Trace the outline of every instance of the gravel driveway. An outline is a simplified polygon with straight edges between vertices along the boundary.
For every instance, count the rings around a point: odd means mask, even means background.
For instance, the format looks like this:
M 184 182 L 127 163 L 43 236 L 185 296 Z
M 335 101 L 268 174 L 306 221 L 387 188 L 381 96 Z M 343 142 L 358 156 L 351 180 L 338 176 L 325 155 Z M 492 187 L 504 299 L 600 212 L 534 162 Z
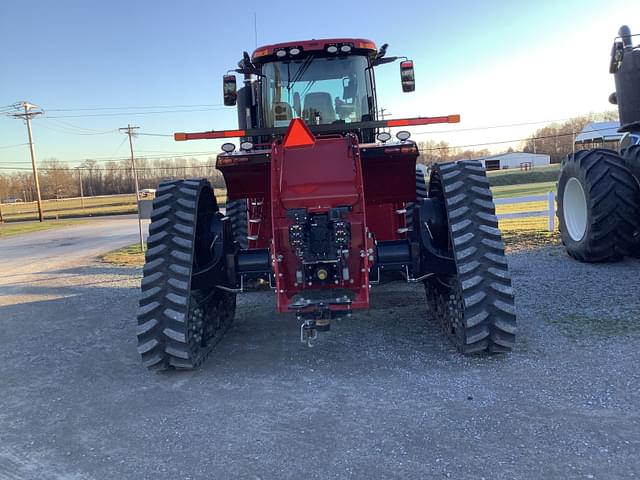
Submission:
M 611 265 L 584 265 L 571 260 L 557 246 L 510 255 L 519 312 L 519 340 L 513 355 L 462 359 L 427 317 L 421 289 L 400 283 L 374 288 L 374 309 L 337 322 L 312 350 L 298 342 L 299 326 L 293 317 L 275 315 L 272 294 L 266 291 L 240 296 L 236 322 L 201 369 L 191 372 L 149 373 L 140 366 L 135 345 L 135 311 L 141 270 L 112 267 L 71 258 L 62 266 L 35 272 L 36 279 L 0 288 L 0 479 L 324 479 L 328 478 L 405 479 L 633 478 L 640 475 L 640 292 L 638 259 Z

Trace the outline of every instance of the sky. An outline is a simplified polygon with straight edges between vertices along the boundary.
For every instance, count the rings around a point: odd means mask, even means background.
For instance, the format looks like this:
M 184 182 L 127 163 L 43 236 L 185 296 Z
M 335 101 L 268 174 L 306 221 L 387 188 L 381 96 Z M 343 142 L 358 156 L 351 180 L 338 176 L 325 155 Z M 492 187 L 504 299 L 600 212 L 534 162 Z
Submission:
M 0 5 L 0 108 L 25 100 L 39 105 L 46 112 L 32 121 L 38 161 L 55 158 L 75 166 L 88 157 L 103 161 L 128 156 L 128 141 L 118 128 L 133 124 L 144 134 L 133 139 L 136 156 L 193 155 L 203 159 L 218 153 L 220 142 L 205 140 L 175 143 L 172 132 L 236 128 L 235 107 L 222 107 L 222 76 L 237 63 L 245 49 L 250 52 L 258 45 L 313 38 L 356 37 L 389 44 L 388 55 L 404 55 L 415 61 L 416 92 L 402 94 L 397 63 L 380 67 L 376 74 L 379 104 L 395 118 L 461 114 L 461 124 L 411 128 L 414 140 L 445 140 L 454 146 L 522 139 L 549 121 L 612 109 L 607 100 L 614 87 L 608 67 L 611 44 L 621 24 L 628 24 L 634 32 L 640 33 L 640 2 L 636 0 L 453 1 L 353 2 L 326 0 L 322 2 L 252 1 L 243 2 L 140 0 L 56 0 L 1 0 Z M 24 122 L 6 115 L 0 115 L 0 173 L 31 166 Z M 474 130 L 478 127 L 524 124 L 530 125 Z M 496 152 L 509 144 L 487 145 Z

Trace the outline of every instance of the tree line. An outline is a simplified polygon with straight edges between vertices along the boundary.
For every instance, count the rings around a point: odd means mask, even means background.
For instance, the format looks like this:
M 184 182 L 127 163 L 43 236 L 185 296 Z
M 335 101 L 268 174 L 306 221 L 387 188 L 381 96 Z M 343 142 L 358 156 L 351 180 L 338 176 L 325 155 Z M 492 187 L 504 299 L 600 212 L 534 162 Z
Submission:
M 68 163 L 52 158 L 40 162 L 38 174 L 42 198 L 49 199 L 75 197 L 80 196 L 80 181 L 84 196 L 110 195 L 131 193 L 135 192 L 133 171 L 131 162 L 127 160 L 103 162 L 92 160 L 86 160 L 76 167 L 71 167 Z M 177 178 L 208 178 L 215 188 L 224 188 L 224 181 L 220 172 L 215 169 L 215 158 L 211 157 L 204 162 L 194 158 L 150 159 L 136 158 L 136 168 L 140 189 L 155 188 L 162 180 Z M 32 171 L 23 170 L 0 175 L 0 199 L 17 198 L 26 201 L 35 201 L 36 195 Z
M 49 199 L 79 196 L 81 181 L 84 195 L 89 196 L 134 193 L 134 180 L 131 162 L 127 160 L 113 161 L 102 163 L 95 160 L 86 160 L 78 167 L 71 167 L 63 161 L 53 158 L 41 162 L 39 174 L 42 198 Z M 602 113 L 579 116 L 560 123 L 552 123 L 537 130 L 525 140 L 520 143 L 519 150 L 524 152 L 546 154 L 550 156 L 552 163 L 559 163 L 565 156 L 573 151 L 574 138 L 589 122 L 617 120 L 618 115 L 616 110 Z M 203 177 L 210 180 L 215 188 L 224 188 L 224 181 L 220 172 L 215 169 L 215 157 L 209 157 L 205 163 L 195 158 L 181 158 L 159 159 L 137 158 L 136 163 L 140 189 L 155 188 L 161 180 L 174 178 Z M 501 152 L 492 152 L 486 148 L 481 149 L 459 148 L 451 145 L 445 141 L 428 140 L 418 143 L 420 154 L 417 162 L 427 165 L 465 159 L 473 159 L 494 155 Z M 26 170 L 0 175 L 0 199 L 17 198 L 27 201 L 33 201 L 36 197 L 32 173 Z M 507 152 L 514 150 L 510 147 Z

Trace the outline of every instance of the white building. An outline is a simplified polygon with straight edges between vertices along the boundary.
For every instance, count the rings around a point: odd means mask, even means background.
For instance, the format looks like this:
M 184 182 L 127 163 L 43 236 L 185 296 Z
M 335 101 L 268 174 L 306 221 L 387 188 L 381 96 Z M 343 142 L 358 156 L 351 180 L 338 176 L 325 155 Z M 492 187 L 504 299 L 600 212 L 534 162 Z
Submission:
M 510 152 L 491 156 L 478 158 L 477 160 L 481 161 L 487 170 L 510 169 L 529 169 L 550 164 L 550 156 L 545 154 L 539 154 L 519 152 Z
M 587 124 L 575 138 L 576 147 L 581 149 L 600 148 L 604 148 L 617 149 L 619 142 L 624 135 L 618 132 L 619 125 L 619 121 L 610 121 L 606 122 L 594 122 Z

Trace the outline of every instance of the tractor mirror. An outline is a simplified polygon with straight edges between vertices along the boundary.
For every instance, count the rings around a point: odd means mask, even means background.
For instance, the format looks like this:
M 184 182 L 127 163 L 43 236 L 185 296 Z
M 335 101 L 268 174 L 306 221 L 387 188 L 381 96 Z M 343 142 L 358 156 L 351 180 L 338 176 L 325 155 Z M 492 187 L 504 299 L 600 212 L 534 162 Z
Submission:
M 232 106 L 236 105 L 237 96 L 237 92 L 236 79 L 235 75 L 225 75 L 223 78 L 223 88 L 224 106 Z
M 400 68 L 402 88 L 403 92 L 413 92 L 415 89 L 415 80 L 414 69 L 412 60 L 405 60 L 400 63 Z

